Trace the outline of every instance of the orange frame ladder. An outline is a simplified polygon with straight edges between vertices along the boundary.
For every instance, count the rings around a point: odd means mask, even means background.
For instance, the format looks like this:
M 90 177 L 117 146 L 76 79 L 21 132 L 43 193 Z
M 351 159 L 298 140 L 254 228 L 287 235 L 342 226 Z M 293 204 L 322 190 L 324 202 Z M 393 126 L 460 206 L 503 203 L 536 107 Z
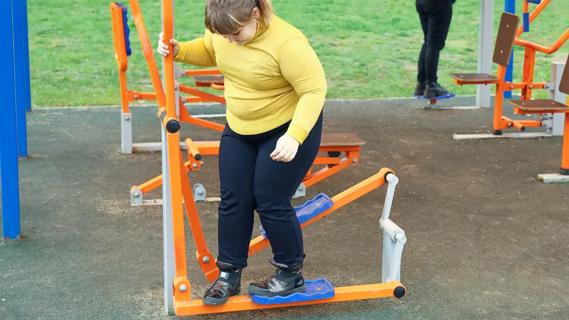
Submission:
M 211 280 L 216 273 L 213 258 L 208 252 L 195 206 L 189 187 L 191 182 L 184 175 L 185 169 L 180 148 L 180 131 L 181 125 L 178 114 L 179 102 L 176 96 L 173 59 L 171 54 L 163 58 L 164 70 L 166 107 L 159 112 L 162 125 L 163 173 L 164 180 L 163 189 L 164 293 L 164 302 L 167 311 L 180 315 L 194 315 L 297 306 L 389 297 L 403 297 L 406 289 L 400 282 L 400 269 L 401 257 L 406 238 L 404 231 L 389 219 L 394 192 L 398 179 L 392 171 L 386 168 L 342 193 L 332 208 L 304 223 L 303 227 L 322 218 L 326 212 L 331 212 L 333 208 L 345 205 L 387 183 L 388 188 L 380 224 L 384 234 L 382 282 L 373 284 L 335 288 L 335 294 L 332 298 L 294 303 L 267 305 L 254 304 L 250 297 L 246 295 L 231 297 L 226 304 L 219 306 L 205 306 L 200 299 L 191 299 L 192 288 L 187 275 L 184 206 L 188 214 L 188 222 L 197 246 L 205 250 L 198 250 L 198 259 L 203 270 L 205 266 L 207 278 Z M 164 42 L 169 42 L 173 35 L 173 0 L 162 0 Z M 267 240 L 260 240 L 258 246 L 266 246 Z

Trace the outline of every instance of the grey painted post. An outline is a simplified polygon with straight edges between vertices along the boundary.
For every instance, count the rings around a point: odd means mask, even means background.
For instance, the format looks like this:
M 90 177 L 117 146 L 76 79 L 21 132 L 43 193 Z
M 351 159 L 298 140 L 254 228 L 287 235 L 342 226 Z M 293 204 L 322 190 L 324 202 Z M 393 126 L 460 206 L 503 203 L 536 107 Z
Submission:
M 173 233 L 172 214 L 171 197 L 170 180 L 168 164 L 167 141 L 166 131 L 163 125 L 161 125 L 162 147 L 162 175 L 163 179 L 162 188 L 162 195 L 163 203 L 162 207 L 163 211 L 163 259 L 164 263 L 163 267 L 164 283 L 164 304 L 167 314 L 174 314 L 173 297 L 173 283 L 175 272 L 175 261 L 173 241 Z
M 492 67 L 493 35 L 493 30 L 494 0 L 480 0 L 480 14 L 479 35 L 478 64 L 477 73 L 491 73 Z M 476 106 L 484 108 L 490 108 L 490 91 L 491 87 L 487 85 L 477 85 L 476 102 Z
M 562 75 L 565 67 L 565 62 L 560 61 L 556 61 L 552 63 L 551 76 L 551 82 L 553 87 L 551 93 L 551 99 L 564 104 L 567 103 L 567 95 L 560 91 L 559 92 L 559 87 L 561 80 Z M 555 136 L 563 136 L 564 128 L 564 121 L 565 115 L 562 113 L 558 113 L 553 115 L 553 121 L 552 134 Z

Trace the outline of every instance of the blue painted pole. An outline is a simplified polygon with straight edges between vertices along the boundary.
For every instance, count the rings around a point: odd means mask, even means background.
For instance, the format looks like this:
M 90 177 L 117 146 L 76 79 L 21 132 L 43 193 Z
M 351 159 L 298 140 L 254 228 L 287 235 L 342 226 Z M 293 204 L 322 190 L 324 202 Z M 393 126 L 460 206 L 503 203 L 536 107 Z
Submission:
M 27 10 L 26 0 L 11 0 L 13 5 L 12 22 L 14 38 L 14 56 L 16 92 L 17 131 L 18 139 L 18 151 L 20 157 L 28 157 L 27 138 L 26 112 L 31 110 L 30 73 L 29 62 Z
M 20 234 L 20 214 L 19 191 L 18 152 L 16 126 L 17 119 L 16 112 L 14 50 L 14 36 L 12 22 L 12 15 L 13 9 L 12 2 L 17 0 L 1 0 L 0 5 L 0 55 L 0 78 L 2 85 L 0 88 L 0 112 L 0 165 L 2 201 L 2 215 L 3 237 L 9 239 L 17 239 Z
M 514 55 L 515 47 L 514 47 L 511 54 L 508 66 L 507 66 L 505 78 L 506 81 L 512 81 L 513 77 Z M 505 12 L 515 14 L 516 12 L 516 5 L 515 0 L 505 0 L 505 6 L 504 10 Z M 512 96 L 512 91 L 505 91 L 504 94 L 504 98 L 511 98 Z

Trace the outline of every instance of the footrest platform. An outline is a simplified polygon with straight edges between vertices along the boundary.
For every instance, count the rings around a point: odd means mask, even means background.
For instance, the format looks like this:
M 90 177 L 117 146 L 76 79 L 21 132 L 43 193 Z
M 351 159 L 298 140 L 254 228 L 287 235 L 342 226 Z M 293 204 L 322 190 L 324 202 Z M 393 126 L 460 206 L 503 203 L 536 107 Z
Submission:
M 253 302 L 257 304 L 282 304 L 302 302 L 308 301 L 325 299 L 333 297 L 335 294 L 334 288 L 330 282 L 330 281 L 325 278 L 320 278 L 312 280 L 305 280 L 305 293 L 295 293 L 285 296 L 268 297 L 256 295 L 250 295 Z
M 449 99 L 455 97 L 455 94 L 453 93 L 449 93 L 447 94 L 435 97 L 429 98 L 431 97 L 419 96 L 414 96 L 418 99 L 436 100 L 440 100 Z

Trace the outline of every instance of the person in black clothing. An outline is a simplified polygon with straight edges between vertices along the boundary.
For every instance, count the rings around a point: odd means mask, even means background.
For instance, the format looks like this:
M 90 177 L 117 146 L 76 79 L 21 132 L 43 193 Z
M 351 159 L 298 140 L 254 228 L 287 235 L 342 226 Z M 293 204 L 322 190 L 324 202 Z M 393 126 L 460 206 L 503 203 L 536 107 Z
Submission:
M 440 51 L 444 48 L 452 17 L 452 6 L 456 0 L 416 0 L 416 9 L 419 15 L 420 20 L 424 36 L 424 41 L 421 48 L 418 63 L 417 85 L 415 91 L 415 96 L 424 96 L 428 98 L 432 98 L 448 94 L 448 91 L 437 83 L 437 71 Z

